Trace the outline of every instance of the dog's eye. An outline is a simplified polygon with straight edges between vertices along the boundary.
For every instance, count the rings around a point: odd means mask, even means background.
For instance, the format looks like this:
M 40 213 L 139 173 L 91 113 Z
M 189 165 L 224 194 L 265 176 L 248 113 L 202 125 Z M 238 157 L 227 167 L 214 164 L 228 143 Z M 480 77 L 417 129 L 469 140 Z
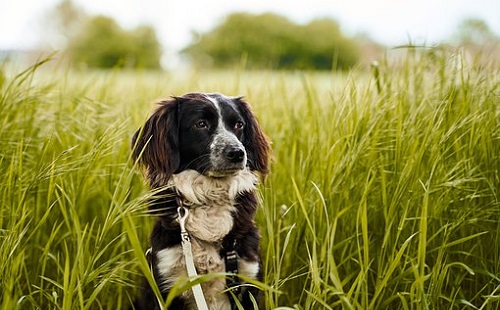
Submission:
M 234 128 L 238 130 L 242 129 L 244 127 L 244 123 L 240 121 L 239 121 L 235 123 Z
M 202 120 L 200 121 L 198 121 L 195 125 L 196 128 L 200 129 L 204 129 L 208 128 L 208 125 L 206 121 Z

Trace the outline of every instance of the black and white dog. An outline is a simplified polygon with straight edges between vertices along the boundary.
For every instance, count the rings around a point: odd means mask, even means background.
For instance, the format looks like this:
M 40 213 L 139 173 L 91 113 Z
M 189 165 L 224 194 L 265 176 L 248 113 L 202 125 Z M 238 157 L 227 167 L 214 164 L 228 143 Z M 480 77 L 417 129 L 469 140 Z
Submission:
M 269 143 L 246 102 L 240 97 L 227 97 L 221 94 L 191 93 L 160 102 L 159 106 L 133 138 L 133 158 L 146 169 L 147 179 L 152 189 L 164 189 L 152 202 L 150 210 L 158 217 L 150 237 L 151 246 L 150 261 L 152 271 L 164 298 L 179 278 L 187 277 L 185 259 L 182 251 L 178 209 L 180 205 L 190 210 L 186 222 L 186 229 L 191 238 L 194 263 L 198 274 L 231 272 L 262 281 L 262 266 L 260 256 L 260 236 L 254 218 L 258 203 L 256 187 L 260 176 L 264 178 L 268 171 Z M 225 291 L 234 284 L 233 279 L 216 278 L 202 284 L 204 295 L 209 309 L 231 309 L 234 305 L 231 295 Z M 160 309 L 157 299 L 149 285 L 144 286 L 141 298 L 135 303 L 135 309 Z M 253 309 L 253 299 L 259 300 L 259 289 L 249 286 L 236 294 L 245 309 Z M 189 290 L 174 299 L 171 309 L 196 309 L 193 293 Z M 236 261 L 227 262 L 228 252 L 236 253 Z

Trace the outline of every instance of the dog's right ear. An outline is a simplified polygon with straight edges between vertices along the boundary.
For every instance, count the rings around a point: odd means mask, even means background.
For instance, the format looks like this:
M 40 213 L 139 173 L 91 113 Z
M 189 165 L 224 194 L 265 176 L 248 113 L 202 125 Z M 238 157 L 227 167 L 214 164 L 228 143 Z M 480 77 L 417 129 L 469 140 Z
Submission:
M 178 129 L 178 99 L 174 98 L 172 99 L 159 102 L 159 106 L 140 129 L 134 135 L 132 139 L 132 158 L 147 169 L 149 182 L 152 184 L 155 178 L 162 175 L 167 181 L 178 168 L 180 163 Z

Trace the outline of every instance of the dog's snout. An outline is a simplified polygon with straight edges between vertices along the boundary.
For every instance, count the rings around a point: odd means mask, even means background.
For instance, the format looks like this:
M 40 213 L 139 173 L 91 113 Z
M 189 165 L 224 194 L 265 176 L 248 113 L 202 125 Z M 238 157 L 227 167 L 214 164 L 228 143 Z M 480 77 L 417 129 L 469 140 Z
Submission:
M 238 147 L 231 147 L 227 149 L 225 153 L 226 157 L 230 162 L 235 163 L 239 163 L 243 161 L 245 157 L 245 152 L 242 148 Z

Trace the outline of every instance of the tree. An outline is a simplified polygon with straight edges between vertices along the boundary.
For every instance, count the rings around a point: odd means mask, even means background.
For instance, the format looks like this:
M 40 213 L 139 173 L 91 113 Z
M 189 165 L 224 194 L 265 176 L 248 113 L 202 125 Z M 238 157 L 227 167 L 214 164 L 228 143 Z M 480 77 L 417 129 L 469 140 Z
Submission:
M 130 32 L 133 45 L 131 46 L 135 60 L 134 66 L 137 68 L 150 68 L 155 69 L 161 67 L 160 61 L 162 52 L 160 43 L 159 43 L 154 29 L 149 26 L 142 25 Z
M 359 56 L 358 48 L 356 42 L 352 39 L 346 38 L 341 32 L 339 24 L 329 19 L 321 19 L 313 21 L 304 27 L 301 40 L 304 44 L 306 50 L 302 55 L 303 66 L 322 69 L 336 68 L 334 69 L 346 69 L 357 63 Z
M 156 69 L 160 68 L 161 47 L 156 37 L 154 29 L 148 26 L 141 26 L 131 31 L 127 31 L 121 28 L 112 18 L 104 16 L 95 16 L 88 19 L 86 23 L 76 35 L 70 39 L 68 47 L 69 54 L 73 62 L 79 65 L 83 65 L 94 68 L 109 68 L 118 67 L 137 68 Z
M 257 17 L 250 14 L 239 13 L 228 16 L 225 22 L 220 25 L 210 32 L 203 34 L 197 34 L 198 40 L 182 51 L 186 55 L 197 62 L 205 66 L 208 62 L 217 67 L 224 67 L 233 65 L 239 62 L 242 57 L 248 56 L 249 66 L 262 66 L 267 67 L 279 64 L 281 56 L 287 53 L 287 43 L 287 38 L 291 37 L 294 30 L 294 25 L 286 19 L 273 14 L 264 14 Z
M 305 26 L 298 25 L 279 15 L 267 13 L 268 14 L 255 15 L 243 13 L 236 13 L 227 17 L 225 21 L 209 32 L 196 35 L 196 40 L 182 52 L 200 65 L 211 65 L 219 67 L 232 66 L 240 62 L 242 58 L 247 59 L 247 65 L 252 68 L 308 69 L 343 69 L 348 68 L 357 62 L 358 52 L 354 41 L 343 36 L 337 23 L 327 19 L 314 21 Z

